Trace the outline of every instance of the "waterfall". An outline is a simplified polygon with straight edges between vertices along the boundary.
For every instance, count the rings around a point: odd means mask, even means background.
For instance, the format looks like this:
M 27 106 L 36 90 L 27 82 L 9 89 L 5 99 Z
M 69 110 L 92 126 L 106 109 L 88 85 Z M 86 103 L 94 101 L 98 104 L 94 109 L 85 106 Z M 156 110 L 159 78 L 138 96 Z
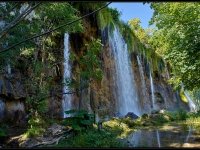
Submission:
M 63 89 L 63 93 L 67 93 L 69 90 L 67 88 L 68 86 L 66 84 L 66 80 L 70 79 L 71 75 L 71 68 L 69 60 L 70 51 L 69 53 L 70 48 L 69 41 L 69 35 L 70 34 L 66 33 L 64 35 L 64 64 L 63 62 L 64 68 L 63 80 L 64 84 Z M 71 94 L 64 94 L 63 96 L 63 117 L 65 118 L 70 116 L 66 114 L 65 115 L 64 111 L 70 110 L 72 108 L 72 104 L 71 103 L 72 99 Z
M 157 140 L 159 149 L 161 147 L 160 140 L 160 138 L 158 130 L 156 130 Z
M 128 112 L 132 112 L 139 116 L 140 116 L 141 113 L 140 113 L 138 97 L 136 91 L 136 90 L 133 71 L 131 66 L 131 62 L 129 56 L 127 45 L 124 40 L 118 29 L 115 27 L 114 31 L 112 36 L 109 36 L 109 42 L 111 46 L 112 51 L 114 56 L 116 68 L 116 73 L 113 75 L 116 76 L 117 94 L 118 103 L 119 109 L 118 107 L 119 115 L 125 116 Z
M 4 116 L 5 108 L 5 104 L 0 98 L 0 118 L 1 120 Z
M 150 81 L 151 89 L 152 103 L 153 109 L 155 109 L 155 99 L 154 90 L 153 79 L 151 73 L 151 69 L 150 72 Z
M 7 72 L 10 76 L 11 72 L 11 67 L 9 62 L 7 65 Z
M 188 101 L 190 110 L 191 112 L 195 112 L 197 110 L 196 106 L 190 96 L 188 92 L 186 91 L 184 91 L 184 93 Z
M 143 69 L 139 56 L 137 56 L 137 60 L 139 67 L 139 71 L 141 79 L 142 85 L 142 92 L 145 99 L 146 100 L 147 99 L 146 92 L 146 85 L 144 75 Z
M 170 79 L 170 75 L 167 67 L 166 66 L 166 71 L 168 81 Z

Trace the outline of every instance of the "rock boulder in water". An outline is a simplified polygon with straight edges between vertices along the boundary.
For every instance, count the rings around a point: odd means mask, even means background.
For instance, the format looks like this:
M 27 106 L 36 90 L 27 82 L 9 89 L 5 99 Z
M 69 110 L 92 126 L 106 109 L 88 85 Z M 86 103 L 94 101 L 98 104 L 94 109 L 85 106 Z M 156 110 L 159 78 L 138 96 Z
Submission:
M 125 116 L 125 118 L 130 117 L 128 118 L 135 119 L 140 118 L 132 112 L 128 112 Z

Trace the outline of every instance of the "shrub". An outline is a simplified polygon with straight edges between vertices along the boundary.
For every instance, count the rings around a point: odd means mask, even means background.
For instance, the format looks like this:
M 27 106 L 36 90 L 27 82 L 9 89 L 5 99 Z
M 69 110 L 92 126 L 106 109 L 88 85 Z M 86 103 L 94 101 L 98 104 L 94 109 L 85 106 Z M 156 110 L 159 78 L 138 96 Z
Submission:
M 31 137 L 35 137 L 43 134 L 45 130 L 45 126 L 47 125 L 46 123 L 40 115 L 36 112 L 36 113 L 33 114 L 35 115 L 32 115 L 28 122 L 29 126 L 28 130 L 26 132 L 23 137 L 23 138 L 27 139 L 25 138 Z
M 5 128 L 0 127 L 0 137 L 5 137 L 7 134 Z
M 93 126 L 93 123 L 95 123 L 94 120 L 94 114 L 89 114 L 87 111 L 83 110 L 68 110 L 70 111 L 65 111 L 66 114 L 71 114 L 71 117 L 65 118 L 63 122 L 63 125 L 70 126 L 71 126 L 74 131 L 77 132 L 90 128 L 94 127 Z
M 165 115 L 161 114 L 157 114 L 159 115 L 156 115 L 152 122 L 153 122 L 153 124 L 157 125 L 161 125 L 161 124 L 169 122 L 169 117 L 168 119 Z

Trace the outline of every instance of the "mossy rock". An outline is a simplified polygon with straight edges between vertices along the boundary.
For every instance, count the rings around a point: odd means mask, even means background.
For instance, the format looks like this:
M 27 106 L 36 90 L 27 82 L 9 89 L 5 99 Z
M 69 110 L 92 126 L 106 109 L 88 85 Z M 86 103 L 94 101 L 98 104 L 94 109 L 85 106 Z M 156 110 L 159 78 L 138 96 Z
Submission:
M 163 117 L 166 121 L 170 121 L 170 117 L 167 115 L 163 115 Z
M 148 114 L 144 114 L 141 116 L 144 120 L 145 119 L 149 118 L 149 115 Z

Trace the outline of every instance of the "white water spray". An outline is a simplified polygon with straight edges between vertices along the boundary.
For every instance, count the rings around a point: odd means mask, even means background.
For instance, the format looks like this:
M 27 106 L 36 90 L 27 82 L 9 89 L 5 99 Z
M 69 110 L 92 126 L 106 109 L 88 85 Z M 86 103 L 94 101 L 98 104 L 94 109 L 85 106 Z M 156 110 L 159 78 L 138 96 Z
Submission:
M 123 116 L 127 114 L 128 112 L 132 112 L 139 116 L 141 115 L 141 113 L 139 107 L 140 106 L 139 103 L 135 85 L 134 76 L 132 69 L 128 51 L 127 46 L 127 45 L 124 40 L 118 29 L 117 30 L 116 26 L 113 32 L 113 36 L 111 37 L 110 35 L 109 40 L 109 42 L 111 46 L 113 53 L 115 61 L 116 68 L 116 72 L 117 92 L 118 95 L 117 96 L 119 104 L 119 114 Z
M 67 93 L 69 90 L 67 88 L 68 86 L 66 84 L 66 79 L 70 79 L 71 75 L 71 67 L 69 62 L 69 58 L 70 52 L 69 53 L 70 48 L 69 41 L 69 35 L 70 34 L 66 33 L 64 35 L 64 64 L 63 62 L 64 68 L 64 76 L 63 74 L 64 79 L 63 80 L 64 84 L 63 89 L 63 93 Z M 63 96 L 63 117 L 65 118 L 71 116 L 66 114 L 65 113 L 64 111 L 68 111 L 68 110 L 72 109 L 72 101 L 71 103 L 72 99 L 71 94 L 64 94 Z

